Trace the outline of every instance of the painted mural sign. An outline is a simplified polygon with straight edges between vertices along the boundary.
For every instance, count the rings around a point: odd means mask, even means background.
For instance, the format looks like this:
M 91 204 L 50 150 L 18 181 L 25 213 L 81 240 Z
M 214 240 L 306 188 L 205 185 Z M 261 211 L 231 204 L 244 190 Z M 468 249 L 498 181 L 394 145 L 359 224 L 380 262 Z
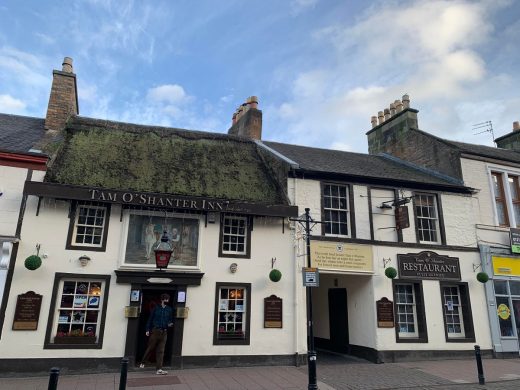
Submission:
M 373 267 L 372 250 L 371 246 L 354 244 L 350 244 L 338 242 L 320 241 L 311 240 L 311 262 L 312 266 L 324 270 L 346 271 L 350 272 L 369 273 L 373 272 Z
M 169 261 L 170 265 L 197 266 L 199 230 L 199 219 L 195 218 L 169 217 L 163 217 L 148 215 L 143 215 L 131 214 L 128 227 L 125 263 L 130 264 L 146 264 L 155 265 L 155 260 L 154 249 L 158 244 L 165 231 L 173 248 L 173 252 Z
M 389 300 L 385 297 L 384 297 L 377 301 L 376 300 L 377 323 L 378 328 L 394 328 L 394 311 L 393 302 Z
M 282 328 L 282 320 L 283 316 L 282 303 L 282 299 L 274 295 L 269 296 L 271 297 L 264 298 L 264 328 Z
M 425 251 L 417 254 L 413 253 L 407 254 L 398 254 L 397 258 L 400 278 L 419 279 L 448 280 L 453 280 L 460 281 L 461 279 L 459 258 L 446 256 L 429 251 Z
M 17 300 L 12 328 L 12 330 L 37 330 L 42 300 L 42 296 L 32 291 L 29 291 L 25 293 L 18 295 Z

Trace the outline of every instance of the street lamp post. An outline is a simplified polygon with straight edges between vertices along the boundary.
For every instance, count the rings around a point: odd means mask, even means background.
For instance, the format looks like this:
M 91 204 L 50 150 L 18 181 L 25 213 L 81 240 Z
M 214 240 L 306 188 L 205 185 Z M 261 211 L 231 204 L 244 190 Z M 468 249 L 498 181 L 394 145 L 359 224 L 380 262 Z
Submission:
M 314 343 L 313 324 L 312 301 L 312 287 L 308 286 L 307 285 L 306 290 L 307 327 L 307 345 L 308 353 L 307 351 L 308 374 L 308 390 L 318 390 L 317 384 L 316 353 Z M 298 222 L 304 226 L 306 239 L 307 267 L 311 268 L 310 234 L 312 228 L 310 227 L 311 222 L 314 224 L 322 223 L 324 222 L 312 220 L 309 213 L 310 209 L 305 207 L 305 219 L 289 219 Z
M 317 384 L 316 357 L 316 353 L 314 345 L 313 323 L 312 302 L 312 287 L 307 286 L 306 289 L 307 317 L 308 348 L 308 376 L 309 380 L 308 387 L 309 390 L 318 389 Z M 306 240 L 307 262 L 307 267 L 311 268 L 310 239 L 310 221 L 309 208 L 305 208 L 305 222 Z

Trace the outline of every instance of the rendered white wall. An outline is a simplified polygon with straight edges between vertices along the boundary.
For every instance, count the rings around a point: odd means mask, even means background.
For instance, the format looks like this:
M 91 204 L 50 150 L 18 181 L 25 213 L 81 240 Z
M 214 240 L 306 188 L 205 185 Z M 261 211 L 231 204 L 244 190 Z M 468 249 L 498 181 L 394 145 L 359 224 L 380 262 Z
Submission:
M 123 256 L 120 243 L 125 222 L 120 222 L 120 207 L 112 205 L 106 252 L 100 252 L 69 250 L 65 249 L 69 221 L 68 217 L 69 203 L 47 199 L 42 202 L 40 213 L 36 216 L 37 197 L 29 196 L 23 225 L 22 234 L 0 345 L 0 353 L 3 358 L 44 357 L 119 357 L 123 356 L 126 337 L 127 320 L 124 316 L 124 307 L 129 304 L 130 284 L 117 284 L 114 271 L 119 265 Z M 251 259 L 218 258 L 219 224 L 201 224 L 199 253 L 201 272 L 205 273 L 199 287 L 188 287 L 186 306 L 190 307 L 189 317 L 184 322 L 183 355 L 245 354 L 289 354 L 305 351 L 305 335 L 301 328 L 296 328 L 294 316 L 298 314 L 304 318 L 305 304 L 299 289 L 299 300 L 296 299 L 295 278 L 299 277 L 301 282 L 301 271 L 295 266 L 293 250 L 293 233 L 286 224 L 284 234 L 282 234 L 282 220 L 278 218 L 273 219 L 255 218 L 252 236 Z M 44 350 L 43 346 L 55 272 L 111 275 L 111 280 L 103 345 L 103 349 L 81 350 Z M 215 304 L 215 283 L 217 282 L 228 282 L 252 283 L 251 316 L 251 346 L 213 346 L 213 335 Z M 11 331 L 17 295 L 30 290 L 43 295 L 38 331 Z M 283 329 L 263 329 L 263 298 L 275 294 L 283 299 Z M 24 259 L 33 254 L 37 243 L 41 244 L 40 255 L 45 252 L 48 256 L 38 270 L 30 271 L 24 267 Z M 272 257 L 278 258 L 275 267 L 282 271 L 282 280 L 276 284 L 268 280 Z M 86 267 L 81 267 L 77 257 L 86 253 L 92 259 Z M 234 275 L 229 272 L 229 264 L 238 263 L 238 270 Z M 295 332 L 300 339 L 296 339 Z
M 24 185 L 27 175 L 27 169 L 7 166 L 0 166 L 0 191 L 2 194 L 0 197 L 0 235 L 11 236 L 15 235 L 23 192 Z

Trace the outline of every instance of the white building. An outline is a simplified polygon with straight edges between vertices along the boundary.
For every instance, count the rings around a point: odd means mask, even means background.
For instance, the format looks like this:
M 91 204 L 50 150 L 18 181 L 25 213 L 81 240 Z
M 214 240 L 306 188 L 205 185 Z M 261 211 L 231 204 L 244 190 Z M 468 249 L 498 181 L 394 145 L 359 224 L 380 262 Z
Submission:
M 286 157 L 293 166 L 288 192 L 293 204 L 298 205 L 300 215 L 307 206 L 314 220 L 326 222 L 314 227 L 311 238 L 312 263 L 320 269 L 320 286 L 313 290 L 313 300 L 316 343 L 318 347 L 355 354 L 376 362 L 470 356 L 476 341 L 486 353 L 492 350 L 486 309 L 484 288 L 475 278 L 472 265 L 480 263 L 475 233 L 475 205 L 472 189 L 445 175 L 440 175 L 388 156 L 376 156 L 266 142 L 267 146 Z M 393 281 L 384 275 L 387 267 L 396 267 L 398 276 Z
M 477 300 L 472 297 L 473 309 L 487 309 L 493 351 L 496 356 L 510 355 L 515 356 L 519 355 L 520 317 L 520 249 L 514 246 L 515 231 L 520 225 L 520 163 L 518 122 L 515 122 L 513 132 L 497 139 L 498 148 L 469 144 L 441 139 L 418 129 L 417 118 L 417 111 L 409 108 L 394 116 L 385 119 L 368 132 L 370 153 L 385 152 L 459 180 L 469 187 L 474 188 L 472 215 L 475 225 L 475 240 L 479 247 L 481 259 L 473 265 L 475 272 L 484 272 L 489 275 L 490 281 L 485 284 L 486 298 Z
M 72 61 L 66 58 L 62 71 L 54 71 L 54 78 L 41 146 L 53 157 L 48 170 L 31 177 L 17 175 L 19 194 L 24 183 L 25 206 L 16 250 L 12 253 L 6 293 L 0 350 L 3 371 L 25 371 L 29 360 L 33 371 L 45 371 L 54 365 L 71 370 L 99 370 L 118 367 L 121 357 L 128 356 L 133 364 L 140 361 L 146 345 L 145 328 L 148 315 L 162 292 L 170 293 L 175 314 L 174 325 L 169 333 L 164 366 L 178 367 L 253 364 L 297 364 L 305 352 L 304 312 L 301 289 L 295 287 L 299 271 L 293 262 L 293 236 L 287 217 L 296 216 L 297 208 L 290 205 L 286 193 L 287 177 L 282 164 L 242 133 L 252 115 L 261 120 L 261 112 L 253 105 L 237 119 L 237 136 L 113 122 L 79 117 Z M 164 233 L 174 249 L 167 269 L 156 269 L 153 249 Z M 25 259 L 35 254 L 38 247 L 42 265 L 32 271 L 25 266 Z M 269 276 L 274 267 L 282 273 L 281 281 L 273 282 Z M 278 170 L 283 180 L 269 173 Z

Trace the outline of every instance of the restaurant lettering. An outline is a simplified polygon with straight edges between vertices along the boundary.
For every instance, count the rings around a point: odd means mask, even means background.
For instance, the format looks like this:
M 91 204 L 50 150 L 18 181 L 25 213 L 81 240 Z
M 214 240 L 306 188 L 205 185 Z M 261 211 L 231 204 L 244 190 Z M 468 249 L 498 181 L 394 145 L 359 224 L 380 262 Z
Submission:
M 459 259 L 455 257 L 444 256 L 430 251 L 426 251 L 416 254 L 398 254 L 397 257 L 400 278 L 446 280 L 461 280 Z

